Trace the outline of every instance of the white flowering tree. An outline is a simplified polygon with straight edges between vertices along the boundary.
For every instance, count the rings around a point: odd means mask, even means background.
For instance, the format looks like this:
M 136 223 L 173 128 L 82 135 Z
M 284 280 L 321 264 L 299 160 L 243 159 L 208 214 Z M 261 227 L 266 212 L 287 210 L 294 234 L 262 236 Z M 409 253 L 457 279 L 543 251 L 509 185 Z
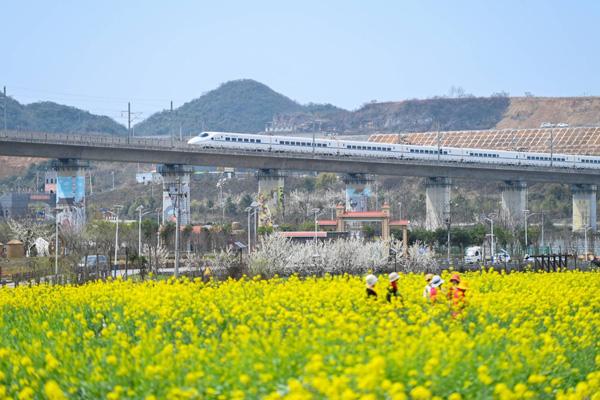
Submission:
M 20 220 L 8 219 L 6 222 L 14 237 L 22 242 L 28 255 L 30 251 L 35 244 L 36 239 L 42 238 L 48 242 L 53 239 L 53 230 L 51 225 L 39 223 L 39 222 L 33 219 L 24 219 Z
M 249 256 L 249 269 L 251 274 L 269 277 L 275 275 L 288 276 L 294 273 L 301 275 L 321 275 L 326 273 L 337 274 L 345 273 L 362 274 L 368 271 L 378 271 L 384 269 L 387 264 L 388 252 L 388 244 L 383 241 L 364 242 L 356 238 L 325 242 L 294 243 L 280 235 L 275 234 L 262 238 L 258 249 Z
M 436 261 L 434 252 L 429 248 L 422 244 L 417 242 L 408 248 L 408 257 L 400 257 L 398 260 L 402 271 L 416 273 L 431 273 L 438 272 L 439 268 Z

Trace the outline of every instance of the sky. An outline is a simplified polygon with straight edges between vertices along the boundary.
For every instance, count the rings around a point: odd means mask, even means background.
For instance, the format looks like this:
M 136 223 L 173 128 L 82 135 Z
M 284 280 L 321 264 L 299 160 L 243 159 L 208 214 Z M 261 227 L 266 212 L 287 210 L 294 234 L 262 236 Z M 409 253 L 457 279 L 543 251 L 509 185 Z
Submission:
M 503 91 L 517 97 L 529 92 L 537 96 L 567 96 L 600 95 L 600 1 L 507 0 L 499 1 L 425 0 L 403 1 L 313 0 L 293 1 L 90 1 L 4 1 L 0 8 L 0 86 L 7 85 L 7 94 L 24 103 L 47 100 L 78 107 L 125 122 L 123 115 L 129 101 L 137 121 L 168 107 L 171 100 L 176 108 L 229 80 L 244 78 L 254 79 L 301 103 L 330 103 L 351 110 L 371 101 L 394 101 L 448 94 L 451 87 L 462 87 L 466 93 L 482 96 Z

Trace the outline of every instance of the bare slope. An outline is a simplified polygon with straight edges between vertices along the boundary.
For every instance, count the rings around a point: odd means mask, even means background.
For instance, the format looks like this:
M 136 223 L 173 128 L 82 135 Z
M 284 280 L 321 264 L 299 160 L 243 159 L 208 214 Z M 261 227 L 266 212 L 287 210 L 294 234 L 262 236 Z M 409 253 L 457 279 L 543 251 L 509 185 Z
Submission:
M 520 97 L 511 98 L 509 106 L 501 119 L 495 127 L 499 129 L 514 128 L 538 128 L 542 123 L 547 122 L 557 123 L 562 122 L 567 123 L 571 126 L 600 126 L 600 97 L 578 97 L 556 98 Z

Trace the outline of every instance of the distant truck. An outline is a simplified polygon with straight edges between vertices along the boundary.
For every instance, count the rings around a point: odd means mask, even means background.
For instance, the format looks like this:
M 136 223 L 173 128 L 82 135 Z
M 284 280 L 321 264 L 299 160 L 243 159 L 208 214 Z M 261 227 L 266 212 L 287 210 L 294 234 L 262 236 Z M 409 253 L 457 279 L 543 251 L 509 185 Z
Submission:
M 468 264 L 472 264 L 481 262 L 483 260 L 482 251 L 482 247 L 480 246 L 472 246 L 466 248 L 465 253 L 464 262 Z

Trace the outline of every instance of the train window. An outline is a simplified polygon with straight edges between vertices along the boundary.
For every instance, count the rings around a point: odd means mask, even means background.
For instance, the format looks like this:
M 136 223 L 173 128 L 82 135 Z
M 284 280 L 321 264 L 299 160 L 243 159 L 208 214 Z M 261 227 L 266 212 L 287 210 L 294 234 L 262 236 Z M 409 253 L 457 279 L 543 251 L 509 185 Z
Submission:
M 243 141 L 245 142 L 249 142 L 249 139 L 244 138 Z
M 226 141 L 230 141 L 230 138 L 228 137 L 225 138 Z
M 256 139 L 257 144 L 258 143 L 261 143 L 261 139 Z

